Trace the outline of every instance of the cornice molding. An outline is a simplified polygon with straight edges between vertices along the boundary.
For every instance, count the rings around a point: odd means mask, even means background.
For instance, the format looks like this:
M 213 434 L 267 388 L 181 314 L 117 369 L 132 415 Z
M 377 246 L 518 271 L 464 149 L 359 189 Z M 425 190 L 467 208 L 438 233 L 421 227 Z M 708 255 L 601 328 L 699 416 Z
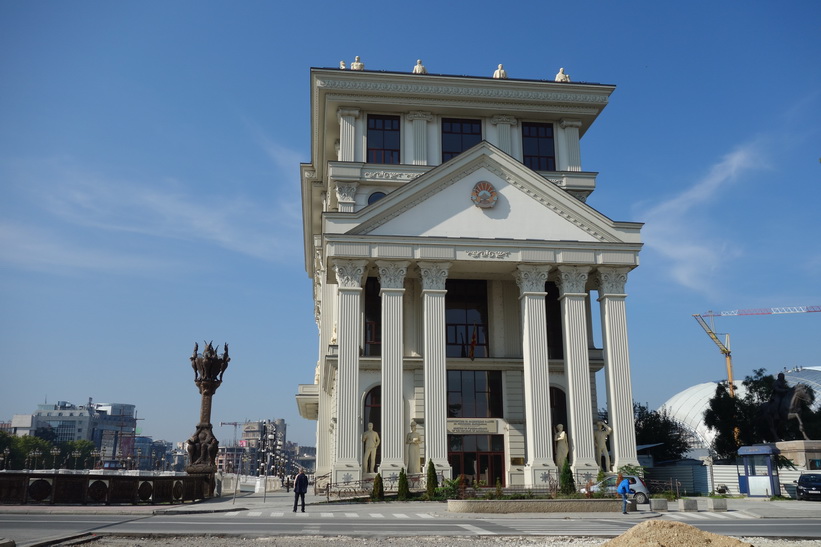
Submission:
M 508 86 L 492 87 L 483 82 L 481 86 L 450 85 L 423 83 L 378 82 L 361 78 L 344 80 L 317 78 L 316 83 L 317 87 L 328 89 L 383 93 L 390 94 L 416 94 L 424 96 L 436 95 L 441 96 L 480 97 L 490 99 L 499 99 L 541 101 L 556 103 L 580 103 L 607 104 L 608 98 L 605 94 L 597 93 L 580 93 L 552 91 L 541 91 L 518 89 L 512 89 Z

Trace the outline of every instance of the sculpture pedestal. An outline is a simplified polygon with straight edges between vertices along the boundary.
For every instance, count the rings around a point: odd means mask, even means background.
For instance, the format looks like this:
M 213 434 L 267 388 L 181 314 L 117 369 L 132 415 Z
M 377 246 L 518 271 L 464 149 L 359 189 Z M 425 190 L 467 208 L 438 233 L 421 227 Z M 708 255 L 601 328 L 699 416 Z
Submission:
M 821 461 L 821 441 L 815 440 L 795 440 L 793 441 L 782 441 L 774 443 L 780 455 L 792 461 L 795 466 L 800 469 L 809 469 L 814 467 L 809 465 L 813 460 L 817 461 Z

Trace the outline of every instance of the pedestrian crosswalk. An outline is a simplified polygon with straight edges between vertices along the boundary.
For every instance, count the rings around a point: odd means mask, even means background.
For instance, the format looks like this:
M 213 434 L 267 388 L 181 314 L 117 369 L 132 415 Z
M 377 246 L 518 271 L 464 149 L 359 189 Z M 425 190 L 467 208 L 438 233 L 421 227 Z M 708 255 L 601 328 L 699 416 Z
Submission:
M 738 511 L 714 512 L 698 511 L 700 512 L 687 512 L 680 511 L 674 512 L 661 513 L 664 517 L 680 521 L 691 520 L 724 520 L 753 519 L 757 517 Z
M 287 515 L 298 516 L 310 515 L 315 517 L 318 516 L 324 519 L 361 519 L 365 518 L 382 519 L 434 519 L 433 515 L 426 513 L 366 513 L 362 514 L 354 512 L 317 512 L 297 513 L 278 511 L 259 511 L 237 510 L 224 513 L 225 517 L 254 518 L 281 518 Z

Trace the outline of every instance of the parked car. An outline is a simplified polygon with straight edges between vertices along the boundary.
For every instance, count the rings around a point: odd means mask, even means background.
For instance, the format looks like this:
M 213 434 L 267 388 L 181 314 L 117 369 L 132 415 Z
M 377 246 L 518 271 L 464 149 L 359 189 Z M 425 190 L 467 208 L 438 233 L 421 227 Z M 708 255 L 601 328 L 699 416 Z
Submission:
M 821 473 L 802 473 L 799 477 L 797 481 L 795 481 L 796 487 L 796 495 L 798 500 L 808 500 L 812 499 L 821 500 Z
M 638 504 L 644 504 L 648 502 L 650 493 L 645 482 L 641 477 L 630 475 L 625 475 L 622 477 L 628 479 L 632 496 Z M 595 493 L 602 492 L 615 495 L 617 492 L 617 476 L 609 476 L 600 482 L 592 485 L 589 490 L 590 493 Z M 588 493 L 588 489 L 584 487 L 579 491 L 582 493 Z

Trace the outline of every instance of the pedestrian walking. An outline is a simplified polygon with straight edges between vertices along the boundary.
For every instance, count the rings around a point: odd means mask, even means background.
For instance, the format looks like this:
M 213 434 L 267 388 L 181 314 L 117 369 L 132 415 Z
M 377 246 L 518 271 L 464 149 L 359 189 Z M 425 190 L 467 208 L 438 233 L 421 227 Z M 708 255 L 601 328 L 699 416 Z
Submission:
M 295 479 L 294 484 L 294 492 L 295 494 L 293 512 L 296 512 L 299 501 L 301 500 L 301 512 L 305 512 L 305 495 L 308 489 L 308 479 L 303 469 L 300 469 L 298 474 Z
M 630 484 L 628 479 L 623 477 L 622 473 L 619 473 L 616 481 L 618 485 L 617 488 L 617 493 L 621 495 L 623 504 L 622 505 L 623 508 L 622 513 L 627 515 L 627 497 L 630 492 Z

